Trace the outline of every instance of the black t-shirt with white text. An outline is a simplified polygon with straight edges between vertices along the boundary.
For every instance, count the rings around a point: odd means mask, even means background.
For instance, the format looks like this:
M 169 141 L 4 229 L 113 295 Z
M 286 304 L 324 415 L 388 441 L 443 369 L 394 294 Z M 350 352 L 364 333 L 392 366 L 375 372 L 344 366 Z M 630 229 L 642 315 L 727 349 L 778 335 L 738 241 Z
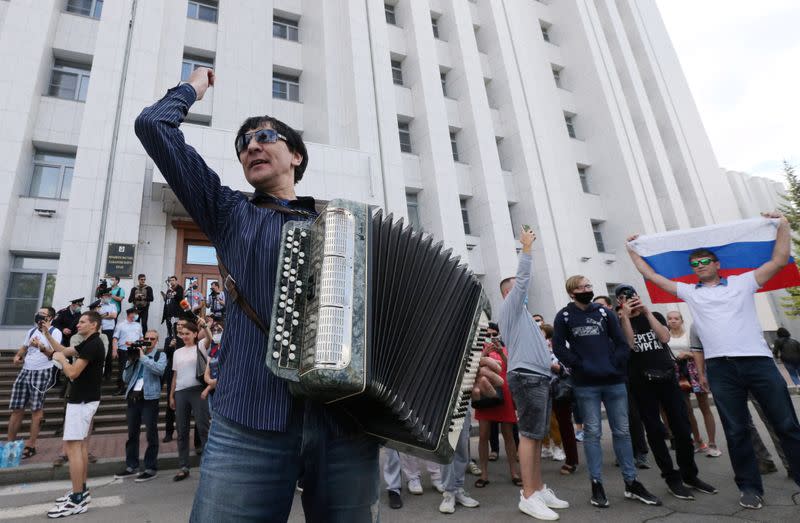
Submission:
M 98 333 L 94 333 L 81 343 L 74 348 L 78 351 L 78 359 L 87 360 L 88 364 L 77 378 L 72 381 L 68 403 L 78 404 L 86 402 L 100 401 L 101 392 L 101 385 L 104 361 L 105 359 L 105 350 Z
M 634 334 L 634 344 L 629 363 L 632 376 L 639 375 L 646 370 L 667 370 L 675 368 L 669 346 L 659 341 L 645 314 L 640 314 L 630 319 Z M 654 317 L 666 327 L 666 321 L 661 313 L 653 312 Z

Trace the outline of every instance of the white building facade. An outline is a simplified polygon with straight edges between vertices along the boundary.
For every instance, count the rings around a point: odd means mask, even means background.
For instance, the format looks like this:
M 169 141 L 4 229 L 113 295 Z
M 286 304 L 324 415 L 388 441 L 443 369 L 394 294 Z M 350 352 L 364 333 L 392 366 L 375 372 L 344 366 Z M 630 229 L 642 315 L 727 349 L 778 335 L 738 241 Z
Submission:
M 70 298 L 91 295 L 98 279 L 106 275 L 109 244 L 134 246 L 131 276 L 144 272 L 158 295 L 150 311 L 150 325 L 159 324 L 162 303 L 158 293 L 166 276 L 198 277 L 204 286 L 218 277 L 210 244 L 193 224 L 133 134 L 134 118 L 200 64 L 215 67 L 218 84 L 192 107 L 181 130 L 226 185 L 250 193 L 235 155 L 232 138 L 247 116 L 271 114 L 303 133 L 311 163 L 296 192 L 320 199 L 345 198 L 377 204 L 427 230 L 466 260 L 480 277 L 495 307 L 499 301 L 498 281 L 516 272 L 516 230 L 528 223 L 537 231 L 530 309 L 549 317 L 568 300 L 562 283 L 576 272 L 592 278 L 598 295 L 620 282 L 641 283 L 624 250 L 626 235 L 702 225 L 752 215 L 756 209 L 738 204 L 738 189 L 719 168 L 677 58 L 653 0 L 0 0 L 0 63 L 7 72 L 0 82 L 0 225 L 0 347 L 15 347 L 41 301 L 64 307 Z M 133 280 L 125 278 L 122 287 L 129 293 Z

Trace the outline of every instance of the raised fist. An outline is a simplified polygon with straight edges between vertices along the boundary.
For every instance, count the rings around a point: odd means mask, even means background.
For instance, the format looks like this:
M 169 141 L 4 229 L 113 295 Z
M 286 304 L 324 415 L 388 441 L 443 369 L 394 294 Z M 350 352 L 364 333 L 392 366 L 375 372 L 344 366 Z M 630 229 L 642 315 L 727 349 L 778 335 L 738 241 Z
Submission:
M 197 101 L 201 100 L 208 88 L 214 86 L 215 80 L 215 74 L 212 69 L 204 67 L 199 67 L 193 71 L 187 81 L 195 90 L 197 95 L 196 98 Z

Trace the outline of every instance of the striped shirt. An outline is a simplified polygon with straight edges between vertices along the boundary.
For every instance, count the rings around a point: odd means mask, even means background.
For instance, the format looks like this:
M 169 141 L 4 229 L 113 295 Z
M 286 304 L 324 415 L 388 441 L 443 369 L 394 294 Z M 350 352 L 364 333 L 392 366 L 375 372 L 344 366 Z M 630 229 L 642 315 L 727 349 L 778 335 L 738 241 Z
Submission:
M 193 219 L 214 245 L 220 258 L 237 282 L 237 287 L 258 315 L 268 323 L 271 313 L 282 228 L 283 224 L 299 217 L 254 205 L 244 194 L 222 185 L 217 174 L 209 168 L 194 148 L 186 144 L 179 126 L 197 97 L 191 85 L 184 84 L 169 90 L 164 98 L 144 110 L 135 121 L 136 134 L 174 192 Z M 285 431 L 293 402 L 285 382 L 271 374 L 266 366 L 267 338 L 246 315 L 235 301 L 227 304 L 223 349 L 219 354 L 220 373 L 214 399 L 214 412 L 246 427 L 259 430 Z M 258 195 L 283 205 L 314 213 L 314 199 L 305 197 L 290 201 L 276 199 L 266 195 Z

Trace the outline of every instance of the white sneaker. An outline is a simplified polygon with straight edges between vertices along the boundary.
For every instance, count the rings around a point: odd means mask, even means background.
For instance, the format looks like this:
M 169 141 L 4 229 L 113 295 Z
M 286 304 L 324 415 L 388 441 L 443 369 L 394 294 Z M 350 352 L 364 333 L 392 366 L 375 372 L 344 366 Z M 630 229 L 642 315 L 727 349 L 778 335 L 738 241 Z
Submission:
M 521 512 L 540 520 L 559 520 L 559 515 L 548 507 L 537 493 L 532 494 L 529 498 L 525 498 L 521 492 L 518 507 Z
M 458 488 L 455 493 L 455 498 L 456 502 L 463 506 L 467 508 L 473 508 L 478 507 L 480 503 L 469 495 L 463 488 Z
M 443 499 L 439 507 L 439 512 L 447 514 L 451 514 L 455 512 L 455 494 L 450 492 L 443 492 Z
M 569 508 L 569 502 L 559 499 L 555 494 L 553 490 L 549 488 L 544 484 L 543 487 L 540 491 L 535 492 L 533 495 L 538 497 L 544 502 L 546 506 L 552 509 L 562 509 Z
M 479 476 L 483 473 L 481 469 L 474 460 L 471 460 L 468 464 L 467 468 L 471 475 Z
M 544 447 L 543 445 L 541 453 L 541 457 L 545 459 L 552 458 L 553 456 L 553 452 L 551 448 L 549 447 Z
M 89 503 L 85 496 L 77 503 L 74 503 L 70 498 L 63 502 L 58 504 L 48 511 L 47 516 L 52 519 L 55 518 L 66 517 L 83 513 L 87 511 Z
M 444 493 L 445 489 L 441 480 L 439 479 L 432 479 L 432 482 L 431 480 L 433 487 L 440 493 Z
M 555 461 L 565 461 L 566 457 L 564 450 L 560 447 L 557 447 L 557 446 L 553 448 L 552 455 L 552 459 Z
M 423 488 L 419 478 L 411 478 L 407 484 L 407 488 L 410 493 L 415 495 L 419 495 L 423 494 Z

